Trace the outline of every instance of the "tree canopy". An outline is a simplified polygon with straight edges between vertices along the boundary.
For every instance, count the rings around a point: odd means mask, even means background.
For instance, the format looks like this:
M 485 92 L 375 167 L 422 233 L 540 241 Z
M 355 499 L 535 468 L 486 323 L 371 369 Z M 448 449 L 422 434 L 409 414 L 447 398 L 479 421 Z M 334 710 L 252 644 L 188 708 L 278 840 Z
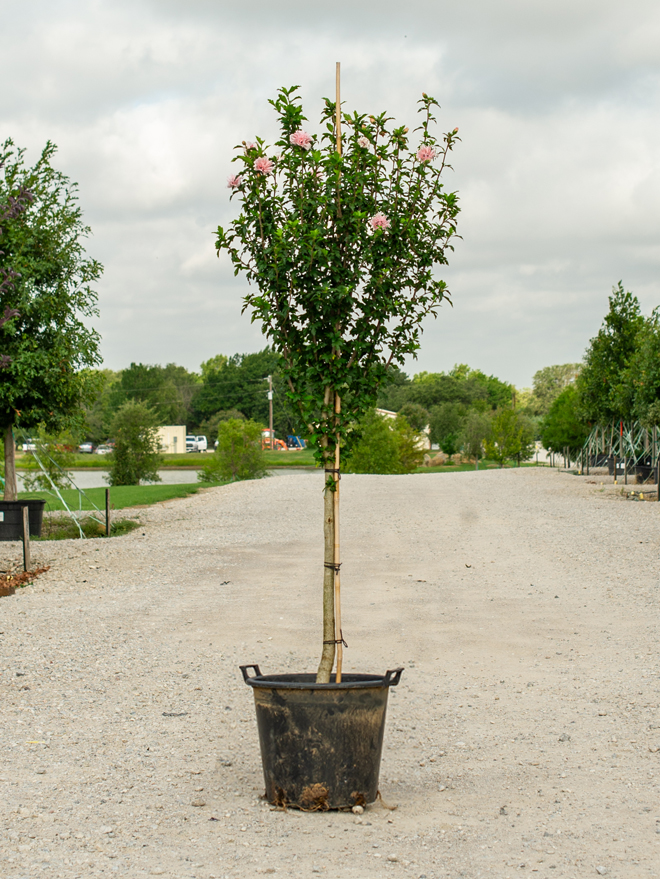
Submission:
M 83 222 L 75 184 L 51 165 L 56 148 L 50 141 L 33 167 L 26 167 L 23 151 L 8 138 L 0 148 L 0 313 L 16 312 L 2 339 L 2 352 L 5 367 L 0 374 L 0 426 L 10 433 L 14 424 L 29 431 L 42 423 L 47 429 L 56 431 L 82 420 L 82 404 L 92 398 L 94 391 L 93 374 L 84 368 L 96 366 L 100 361 L 98 333 L 87 326 L 85 320 L 97 315 L 97 295 L 93 286 L 103 272 L 99 262 L 86 256 L 84 243 L 91 230 Z M 13 443 L 8 441 L 5 445 L 6 467 L 5 498 L 15 496 L 15 481 L 13 475 Z
M 609 298 L 609 310 L 597 335 L 591 340 L 584 357 L 584 364 L 577 380 L 582 416 L 586 421 L 604 424 L 616 419 L 630 417 L 630 410 L 622 411 L 622 401 L 629 405 L 630 395 L 622 393 L 621 386 L 627 366 L 635 352 L 638 334 L 643 327 L 645 320 L 641 313 L 639 301 L 630 291 L 625 291 L 621 281 L 612 290 L 612 294 Z

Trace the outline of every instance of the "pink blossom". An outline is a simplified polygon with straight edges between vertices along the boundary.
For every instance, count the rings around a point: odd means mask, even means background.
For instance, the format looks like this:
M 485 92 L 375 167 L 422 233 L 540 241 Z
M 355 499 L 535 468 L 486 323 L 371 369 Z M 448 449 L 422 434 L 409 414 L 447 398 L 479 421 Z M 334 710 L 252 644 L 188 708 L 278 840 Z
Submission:
M 242 180 L 241 175 L 229 175 L 227 179 L 227 187 L 231 189 L 237 188 L 241 184 Z
M 289 140 L 292 145 L 301 147 L 306 150 L 310 149 L 312 145 L 312 139 L 310 135 L 302 130 L 298 130 L 291 134 Z
M 386 215 L 379 213 L 370 218 L 369 222 L 373 230 L 381 229 L 385 230 L 389 228 L 390 222 Z
M 258 172 L 267 175 L 272 173 L 274 167 L 274 163 L 269 159 L 265 157 L 259 157 L 254 164 L 254 169 Z
M 246 153 L 251 150 L 253 149 L 257 149 L 258 147 L 257 143 L 246 141 L 248 142 L 244 142 L 244 148 Z
M 417 153 L 417 159 L 421 162 L 428 162 L 432 160 L 436 157 L 436 152 L 434 148 L 428 145 L 424 145 L 420 147 Z
M 363 148 L 367 148 L 369 145 L 369 141 L 367 137 L 363 136 L 358 139 L 358 145 Z

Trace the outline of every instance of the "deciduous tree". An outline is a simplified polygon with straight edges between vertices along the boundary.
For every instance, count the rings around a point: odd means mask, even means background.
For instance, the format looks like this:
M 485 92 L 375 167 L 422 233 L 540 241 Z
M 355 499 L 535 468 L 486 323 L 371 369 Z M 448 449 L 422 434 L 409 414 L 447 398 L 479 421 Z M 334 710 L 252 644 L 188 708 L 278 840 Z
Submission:
M 12 140 L 6 140 L 0 150 L 0 313 L 13 313 L 10 329 L 2 338 L 3 369 L 0 373 L 0 422 L 5 438 L 5 499 L 16 499 L 16 489 L 13 432 L 14 424 L 28 431 L 41 424 L 51 432 L 83 422 L 82 405 L 93 398 L 95 388 L 94 377 L 86 368 L 100 363 L 99 335 L 85 323 L 97 313 L 97 295 L 93 287 L 103 271 L 100 263 L 86 256 L 84 242 L 90 231 L 84 224 L 77 198 L 77 187 L 51 164 L 56 147 L 49 142 L 33 168 L 25 166 L 23 150 L 17 149 Z

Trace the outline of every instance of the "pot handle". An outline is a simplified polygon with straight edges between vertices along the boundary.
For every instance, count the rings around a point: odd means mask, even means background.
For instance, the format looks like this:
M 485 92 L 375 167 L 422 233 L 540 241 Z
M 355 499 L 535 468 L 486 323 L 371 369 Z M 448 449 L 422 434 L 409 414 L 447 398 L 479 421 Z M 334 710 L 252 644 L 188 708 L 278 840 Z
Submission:
M 403 671 L 403 666 L 395 669 L 386 671 L 383 680 L 383 686 L 395 686 L 399 683 L 401 675 Z
M 249 678 L 248 670 L 252 668 L 255 672 L 255 676 L 261 676 L 261 672 L 259 666 L 256 664 L 250 664 L 246 665 L 239 666 L 244 678 L 244 681 L 247 682 Z

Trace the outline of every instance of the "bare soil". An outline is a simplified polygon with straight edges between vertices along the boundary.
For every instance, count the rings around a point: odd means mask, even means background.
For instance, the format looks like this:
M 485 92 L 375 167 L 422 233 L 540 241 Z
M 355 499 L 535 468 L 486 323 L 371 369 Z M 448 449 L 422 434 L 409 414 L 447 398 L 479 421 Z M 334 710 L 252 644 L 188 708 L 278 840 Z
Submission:
M 660 688 L 658 653 L 660 578 L 660 505 L 628 502 L 612 487 L 553 470 L 531 469 L 399 476 L 346 476 L 342 481 L 344 627 L 347 669 L 373 673 L 405 665 L 401 684 L 391 692 L 380 788 L 386 803 L 367 808 L 363 815 L 272 810 L 261 798 L 263 786 L 251 690 L 242 683 L 238 663 L 259 662 L 263 671 L 314 671 L 320 647 L 322 474 L 289 475 L 217 488 L 138 512 L 144 526 L 122 538 L 33 544 L 33 565 L 52 567 L 32 585 L 0 600 L 0 875 L 3 879 L 106 876 L 227 877 L 326 875 L 345 879 L 393 876 L 439 879 L 530 876 L 557 879 L 607 875 L 621 879 L 660 877 Z M 19 558 L 19 544 L 1 545 L 0 568 Z

